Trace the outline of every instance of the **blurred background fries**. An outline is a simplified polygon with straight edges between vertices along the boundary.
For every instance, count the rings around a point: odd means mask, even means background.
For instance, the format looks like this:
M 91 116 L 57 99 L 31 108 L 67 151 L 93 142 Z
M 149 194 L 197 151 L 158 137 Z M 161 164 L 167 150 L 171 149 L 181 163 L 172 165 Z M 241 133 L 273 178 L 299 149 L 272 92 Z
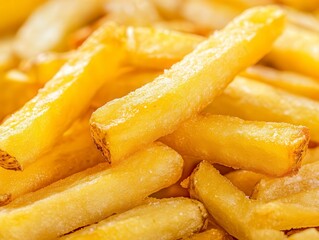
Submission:
M 76 239 L 132 239 L 197 240 L 202 239 L 235 240 L 319 240 L 319 1 L 313 0 L 30 0 L 0 0 L 0 240 L 25 240 Z

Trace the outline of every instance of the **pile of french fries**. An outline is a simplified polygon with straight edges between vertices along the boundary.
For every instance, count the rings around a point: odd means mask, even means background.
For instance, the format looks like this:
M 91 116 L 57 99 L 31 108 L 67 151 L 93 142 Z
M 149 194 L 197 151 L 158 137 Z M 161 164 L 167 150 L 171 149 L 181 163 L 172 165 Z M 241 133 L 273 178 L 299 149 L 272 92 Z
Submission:
M 0 239 L 7 240 L 93 239 L 230 240 L 319 240 L 319 108 L 319 2 L 314 0 L 82 0 L 18 0 L 1 2 L 0 11 Z

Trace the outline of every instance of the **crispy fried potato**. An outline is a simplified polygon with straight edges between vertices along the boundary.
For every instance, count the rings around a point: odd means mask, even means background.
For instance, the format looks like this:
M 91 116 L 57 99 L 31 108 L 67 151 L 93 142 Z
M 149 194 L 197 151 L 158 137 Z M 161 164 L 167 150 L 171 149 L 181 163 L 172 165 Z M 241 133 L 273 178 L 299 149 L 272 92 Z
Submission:
M 319 55 L 317 54 L 319 46 L 319 37 L 318 33 L 292 25 L 293 24 L 288 24 L 285 29 L 284 33 L 280 37 L 275 43 L 273 47 L 271 52 L 266 56 L 266 61 L 272 65 L 280 69 L 285 70 L 294 71 L 314 77 L 319 78 Z
M 255 209 L 258 204 L 253 201 L 248 199 L 245 194 L 232 185 L 228 179 L 219 174 L 219 173 L 213 166 L 206 162 L 202 162 L 194 171 L 190 179 L 190 190 L 191 196 L 203 202 L 208 211 L 214 218 L 220 226 L 221 226 L 231 235 L 241 240 L 270 239 L 276 239 L 280 240 L 285 238 L 283 233 L 272 229 L 267 226 L 258 226 L 258 221 L 253 214 Z
M 196 49 L 182 60 L 155 80 L 122 98 L 110 102 L 93 113 L 91 119 L 91 131 L 97 145 L 110 162 L 117 162 L 151 142 L 174 131 L 180 123 L 209 104 L 227 85 L 237 73 L 247 66 L 257 61 L 270 47 L 271 43 L 280 33 L 283 26 L 283 16 L 281 10 L 276 7 L 264 7 L 249 10 L 231 23 L 223 30 L 216 33 L 207 40 L 198 45 Z
M 306 28 L 306 29 L 314 31 L 319 32 L 319 20 L 314 14 L 308 13 L 302 11 L 298 11 L 298 10 L 292 8 L 286 7 L 285 10 L 287 14 L 287 17 L 288 21 L 300 27 Z
M 22 72 L 12 70 L 3 74 L 0 73 L 0 87 L 1 91 L 0 96 L 0 123 L 7 115 L 11 114 L 17 110 L 25 104 L 29 100 L 36 95 L 38 90 L 41 87 L 31 79 L 25 74 Z
M 0 14 L 1 18 L 0 25 L 0 33 L 2 33 L 6 31 L 10 31 L 14 30 L 27 18 L 29 14 L 31 14 L 34 9 L 42 3 L 46 1 L 44 0 L 16 0 L 14 1 L 10 0 L 8 1 L 1 1 Z
M 204 111 L 208 113 L 228 115 L 236 116 L 247 120 L 281 122 L 285 122 L 297 125 L 302 125 L 308 127 L 310 131 L 311 140 L 315 142 L 319 142 L 319 102 L 303 97 L 289 93 L 285 91 L 254 80 L 241 77 L 237 77 L 225 90 L 221 96 L 215 99 Z
M 0 205 L 7 204 L 7 203 L 24 194 L 35 191 L 63 178 L 67 177 L 75 173 L 82 171 L 103 161 L 104 159 L 93 143 L 89 131 L 88 122 L 88 118 L 85 117 L 74 124 L 61 138 L 56 146 L 23 171 L 11 171 L 3 169 L 0 169 Z
M 226 232 L 219 229 L 210 229 L 203 232 L 195 234 L 187 238 L 184 238 L 184 240 L 232 240 L 233 238 L 229 236 Z
M 83 226 L 97 222 L 113 214 L 124 211 L 142 203 L 145 197 L 159 190 L 172 184 L 178 180 L 181 175 L 182 169 L 182 158 L 173 150 L 161 144 L 156 143 L 133 155 L 118 165 L 109 168 L 103 163 L 95 167 L 79 173 L 51 185 L 36 192 L 24 195 L 5 206 L 0 209 L 0 236 L 2 239 L 21 240 L 28 236 L 28 238 L 36 240 L 45 239 L 53 239 L 61 235 Z
M 34 12 L 32 14 L 19 30 L 16 37 L 14 47 L 15 51 L 20 57 L 25 58 L 33 57 L 42 52 L 54 50 L 64 50 L 67 36 L 68 34 L 92 20 L 103 14 L 103 0 L 92 0 L 88 1 L 78 0 L 49 0 L 40 7 Z
M 61 135 L 71 124 L 77 117 L 87 109 L 91 99 L 108 78 L 114 76 L 124 55 L 124 50 L 118 47 L 119 43 L 112 36 L 120 31 L 115 25 L 105 25 L 95 32 L 80 48 L 61 69 L 38 93 L 33 99 L 26 104 L 17 112 L 9 117 L 0 127 L 0 166 L 9 169 L 20 170 L 35 161 L 39 156 L 52 147 Z M 106 64 L 109 68 L 104 68 Z
M 292 240 L 306 240 L 304 239 L 311 240 L 318 240 L 319 238 L 319 233 L 316 229 L 312 228 L 311 229 L 307 229 L 300 232 L 296 233 L 292 235 L 287 239 Z
M 156 239 L 167 240 L 173 240 L 182 238 L 200 230 L 205 226 L 205 221 L 207 217 L 207 213 L 204 207 L 200 202 L 186 198 L 171 198 L 169 199 L 155 200 L 147 204 L 139 206 L 128 211 L 111 217 L 94 225 L 89 226 L 76 232 L 61 238 L 61 240 L 100 239 L 118 240 L 129 239 L 133 240 L 135 239 L 152 240 Z
M 303 191 L 319 187 L 319 162 L 313 162 L 315 163 L 307 164 L 302 166 L 297 174 L 293 176 L 289 176 L 282 178 L 264 179 L 259 182 L 255 189 L 253 194 L 253 198 L 263 201 L 270 201 Z
M 182 155 L 191 156 L 198 159 L 204 159 L 213 163 L 217 163 L 237 169 L 243 169 L 250 170 L 274 176 L 280 176 L 292 173 L 298 170 L 305 155 L 309 140 L 309 133 L 308 129 L 304 127 L 281 123 L 275 123 L 255 122 L 245 121 L 235 117 L 212 115 L 195 116 L 181 124 L 177 130 L 161 139 L 163 142 L 177 151 Z
M 237 187 L 240 190 L 244 192 L 247 196 L 251 196 L 253 192 L 255 187 L 262 179 L 267 178 L 265 175 L 257 173 L 250 171 L 242 170 L 238 170 L 229 173 L 224 176 L 229 179 L 233 185 Z
M 267 67 L 261 65 L 258 65 L 247 68 L 241 75 L 254 80 L 257 80 L 282 89 L 292 93 L 314 99 L 319 101 L 319 83 L 318 79 L 314 78 L 304 75 L 292 72 L 286 71 L 280 71 L 273 68 Z

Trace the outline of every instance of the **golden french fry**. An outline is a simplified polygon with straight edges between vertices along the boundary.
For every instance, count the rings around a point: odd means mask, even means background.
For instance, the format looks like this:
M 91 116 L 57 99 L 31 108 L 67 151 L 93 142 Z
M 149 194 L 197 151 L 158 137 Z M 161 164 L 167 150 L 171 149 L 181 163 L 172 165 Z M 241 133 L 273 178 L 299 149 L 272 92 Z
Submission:
M 161 139 L 163 142 L 177 151 L 182 155 L 191 156 L 198 159 L 204 159 L 212 163 L 217 163 L 237 169 L 241 169 L 250 170 L 274 176 L 280 176 L 292 173 L 298 170 L 305 155 L 309 140 L 309 133 L 308 129 L 304 127 L 281 123 L 250 122 L 234 117 L 218 115 L 207 115 L 205 116 L 195 116 L 181 124 L 177 130 Z
M 272 4 L 275 3 L 275 0 L 225 0 L 217 0 L 223 3 L 227 3 L 233 5 L 237 6 L 235 7 L 247 8 L 260 5 Z
M 155 240 L 153 239 L 173 240 L 182 238 L 200 230 L 205 226 L 205 221 L 207 217 L 207 213 L 204 207 L 200 202 L 186 198 L 171 198 L 149 202 L 151 203 L 139 206 L 121 214 L 116 215 L 98 223 L 87 227 L 76 232 L 61 238 L 61 240 L 99 239 L 103 238 L 112 240 L 133 239 Z
M 207 28 L 207 34 L 210 34 L 212 30 L 219 29 L 224 27 L 235 17 L 240 14 L 240 10 L 236 9 L 236 8 L 220 2 L 207 0 L 187 0 L 181 7 L 181 15 L 186 19 L 191 22 L 195 23 L 203 28 Z
M 114 25 L 110 24 L 102 27 L 93 34 L 80 48 L 61 69 L 38 93 L 35 97 L 23 106 L 20 110 L 9 117 L 0 127 L 0 166 L 9 169 L 20 170 L 37 159 L 42 154 L 55 144 L 58 138 L 71 124 L 80 114 L 86 110 L 92 97 L 105 82 L 108 77 L 114 76 L 124 55 L 124 50 L 117 47 L 120 44 L 111 36 L 122 31 Z
M 161 189 L 169 186 L 178 180 L 181 175 L 183 162 L 181 157 L 174 151 L 168 147 L 158 143 L 150 146 L 131 156 L 120 164 L 109 168 L 104 164 L 100 164 L 95 167 L 66 178 L 36 192 L 24 195 L 5 206 L 0 208 L 0 236 L 4 239 L 16 240 L 25 239 L 26 235 L 30 239 L 38 240 L 43 239 L 53 239 L 61 235 L 83 226 L 97 222 L 115 213 L 122 212 L 135 206 L 142 203 L 145 197 Z
M 0 122 L 7 116 L 13 113 L 25 104 L 29 100 L 37 94 L 37 90 L 41 87 L 22 72 L 12 70 L 3 74 L 0 73 L 0 87 L 1 91 L 0 96 Z
M 152 1 L 156 6 L 161 14 L 162 15 L 167 19 L 176 19 L 176 17 L 179 17 L 181 7 L 186 3 L 182 0 L 152 0 Z
M 251 196 L 253 192 L 255 187 L 262 179 L 267 178 L 265 175 L 257 173 L 250 171 L 242 170 L 238 170 L 229 173 L 224 176 L 229 179 L 233 185 L 237 187 L 240 190 L 244 192 L 247 196 Z
M 249 10 L 231 23 L 223 30 L 216 33 L 207 40 L 198 45 L 196 49 L 182 60 L 152 82 L 121 98 L 108 103 L 93 113 L 91 119 L 91 128 L 92 134 L 98 147 L 111 162 L 117 162 L 142 147 L 157 139 L 174 131 L 178 125 L 209 104 L 215 97 L 219 95 L 236 74 L 242 69 L 258 60 L 270 47 L 271 43 L 279 34 L 283 25 L 283 16 L 281 10 L 276 7 L 262 7 Z
M 263 204 L 258 205 L 254 210 L 253 217 L 256 219 L 262 219 L 262 221 L 258 221 L 259 226 L 268 226 L 274 229 L 281 230 L 286 230 L 302 228 L 309 227 L 315 227 L 319 225 L 319 210 L 318 206 L 319 188 L 303 192 L 302 192 L 283 198 Z
M 286 7 L 285 10 L 287 14 L 287 17 L 288 21 L 298 26 L 314 31 L 319 32 L 319 20 L 314 14 L 308 13 L 302 11 L 298 11 L 298 10 L 292 8 Z
M 62 53 L 46 52 L 48 53 L 43 53 L 39 55 L 38 55 L 34 58 L 29 59 L 21 63 L 20 64 L 19 69 L 26 74 L 36 82 L 42 85 L 43 85 L 51 79 L 67 61 L 74 53 L 70 52 Z
M 241 240 L 270 239 L 279 239 L 277 240 L 285 239 L 283 233 L 272 229 L 267 226 L 260 226 L 258 225 L 261 219 L 257 219 L 253 214 L 255 209 L 258 204 L 255 202 L 247 198 L 245 194 L 232 185 L 229 180 L 221 175 L 213 166 L 206 162 L 202 162 L 194 171 L 190 179 L 190 192 L 191 196 L 196 198 L 203 202 L 209 213 L 213 216 L 217 223 L 225 229 L 231 235 Z
M 204 111 L 210 113 L 236 116 L 247 120 L 281 122 L 285 122 L 297 125 L 302 125 L 308 127 L 310 131 L 311 140 L 318 142 L 319 140 L 319 103 L 316 101 L 289 93 L 285 91 L 254 80 L 241 77 L 237 77 L 225 90 L 221 96 L 215 99 Z
M 0 169 L 0 205 L 7 204 L 7 203 L 24 194 L 35 191 L 52 183 L 93 166 L 103 161 L 104 159 L 93 143 L 89 132 L 88 121 L 87 117 L 75 123 L 59 141 L 57 145 L 46 154 L 38 159 L 35 163 L 31 164 L 28 168 L 23 171 L 11 171 L 3 169 Z
M 293 176 L 289 176 L 282 178 L 264 179 L 259 182 L 255 189 L 253 194 L 253 198 L 263 201 L 270 201 L 303 191 L 319 187 L 319 162 L 313 162 L 315 163 L 307 164 L 302 166 L 297 174 Z
M 319 238 L 319 233 L 316 229 L 312 228 L 311 229 L 307 229 L 302 231 L 298 233 L 296 233 L 292 235 L 287 239 L 289 240 L 306 240 L 304 239 L 311 240 L 318 240 Z
M 304 1 L 296 0 L 277 0 L 277 2 L 282 3 L 288 6 L 289 6 L 302 10 L 309 11 L 318 9 L 318 2 L 315 0 L 302 0 Z
M 234 239 L 232 238 L 225 232 L 219 229 L 210 229 L 203 232 L 195 234 L 187 238 L 184 239 L 186 240 L 230 240 Z
M 310 76 L 319 78 L 319 56 L 316 49 L 319 47 L 319 37 L 318 33 L 292 25 L 293 24 L 288 24 L 285 29 L 284 33 L 280 36 L 273 46 L 272 50 L 270 52 L 266 57 L 266 61 L 276 67 L 280 69 L 294 71 L 302 73 Z
M 0 14 L 1 18 L 0 25 L 0 33 L 2 33 L 6 31 L 11 31 L 16 29 L 28 16 L 34 9 L 42 3 L 46 1 L 44 0 L 17 0 L 15 1 L 1 1 Z
M 263 82 L 268 84 L 285 90 L 292 93 L 310 98 L 317 100 L 319 99 L 319 83 L 318 79 L 292 72 L 286 71 L 280 71 L 273 68 L 268 67 L 260 65 L 256 65 L 248 68 L 241 74 L 242 76 Z
M 103 0 L 97 0 L 86 1 L 78 0 L 50 0 L 46 2 L 33 13 L 19 30 L 17 34 L 14 46 L 16 53 L 23 58 L 29 58 L 35 56 L 40 53 L 52 50 L 60 50 L 64 48 L 63 44 L 65 45 L 67 35 L 73 31 L 99 16 L 103 14 Z

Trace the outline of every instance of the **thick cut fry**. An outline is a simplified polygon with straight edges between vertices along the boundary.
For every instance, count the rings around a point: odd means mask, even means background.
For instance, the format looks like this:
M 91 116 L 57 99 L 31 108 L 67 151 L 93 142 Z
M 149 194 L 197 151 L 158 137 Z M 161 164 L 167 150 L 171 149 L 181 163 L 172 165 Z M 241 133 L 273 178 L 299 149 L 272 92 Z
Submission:
M 54 145 L 57 139 L 88 106 L 91 99 L 108 77 L 114 76 L 125 53 L 119 47 L 119 42 L 112 37 L 117 30 L 115 25 L 105 25 L 95 32 L 80 48 L 51 80 L 38 93 L 33 99 L 23 106 L 19 111 L 12 115 L 0 126 L 0 165 L 8 169 L 21 169 L 34 161 L 44 152 Z
M 172 184 L 178 180 L 181 175 L 182 169 L 182 158 L 173 150 L 161 144 L 154 144 L 133 155 L 118 165 L 108 169 L 104 163 L 92 168 L 55 183 L 34 193 L 27 194 L 5 206 L 0 209 L 0 239 L 21 240 L 28 236 L 29 239 L 37 240 L 44 239 L 53 239 L 61 235 L 83 226 L 97 222 L 115 213 L 119 213 L 142 203 L 145 197 L 159 190 Z
M 207 28 L 207 34 L 211 34 L 212 30 L 221 29 L 227 25 L 233 18 L 240 14 L 239 10 L 233 7 L 216 1 L 204 0 L 187 0 L 181 7 L 181 15 L 186 19 L 204 28 Z
M 184 239 L 185 240 L 231 240 L 234 238 L 231 238 L 228 234 L 223 231 L 219 229 L 210 229 L 203 232 L 196 234 L 193 235 L 189 237 Z
M 77 172 L 82 171 L 103 161 L 104 159 L 100 153 L 96 148 L 90 136 L 88 124 L 88 118 L 86 117 L 73 125 L 61 139 L 57 145 L 51 150 L 23 171 L 11 171 L 3 169 L 0 169 L 0 200 L 0 205 L 3 205 L 24 194 L 35 191 L 63 178 L 67 177 Z
M 273 68 L 266 67 L 261 65 L 256 65 L 245 70 L 241 75 L 256 80 L 263 82 L 268 84 L 285 90 L 292 93 L 310 98 L 317 100 L 319 99 L 319 83 L 318 79 L 312 78 L 307 76 L 292 72 L 284 71 L 280 71 Z
M 172 198 L 154 201 L 148 204 L 137 207 L 121 214 L 116 215 L 105 220 L 97 224 L 89 226 L 81 230 L 61 238 L 61 240 L 74 240 L 97 239 L 119 240 L 128 239 L 132 240 L 136 239 L 151 240 L 157 239 L 166 240 L 173 240 L 182 238 L 200 230 L 204 227 L 207 216 L 207 213 L 204 207 L 200 202 L 186 198 Z
M 237 187 L 240 190 L 244 192 L 247 196 L 251 196 L 253 192 L 256 185 L 257 184 L 258 184 L 261 179 L 266 178 L 268 177 L 264 175 L 250 171 L 242 170 L 237 170 L 239 171 L 234 171 L 229 173 L 224 176 L 229 179 L 233 185 Z
M 312 228 L 311 229 L 307 229 L 301 232 L 297 233 L 294 234 L 289 237 L 288 240 L 318 240 L 319 238 L 319 233 L 316 229 Z
M 319 78 L 319 57 L 318 53 L 319 43 L 319 36 L 317 32 L 313 32 L 290 24 L 288 24 L 283 34 L 278 39 L 275 43 L 273 47 L 271 52 L 266 56 L 266 61 L 278 68 L 285 70 L 296 71 L 310 76 Z
M 253 194 L 253 198 L 264 201 L 270 201 L 293 194 L 311 189 L 318 188 L 319 186 L 319 161 L 314 163 L 308 164 L 302 166 L 297 174 L 293 176 L 288 176 L 283 178 L 265 179 L 261 180 L 255 189 Z
M 14 47 L 17 54 L 23 58 L 29 58 L 35 56 L 40 53 L 52 50 L 62 50 L 65 46 L 67 35 L 78 28 L 103 14 L 103 0 L 92 0 L 88 1 L 78 0 L 49 0 L 40 7 L 33 13 L 19 30 L 17 34 Z
M 306 197 L 308 201 L 302 196 L 294 197 L 298 203 L 286 203 L 279 199 L 276 201 L 270 202 L 263 204 L 258 205 L 254 210 L 254 214 L 253 215 L 255 219 L 263 219 L 263 221 L 258 221 L 260 227 L 265 226 L 269 227 L 273 229 L 282 230 L 286 230 L 310 227 L 315 227 L 319 225 L 319 214 L 318 201 L 316 201 L 317 204 L 313 207 L 311 199 L 316 199 L 319 197 L 318 190 L 316 195 L 312 193 Z M 305 192 L 296 195 L 305 195 Z M 304 200 L 304 202 L 299 202 L 300 200 Z
M 221 96 L 215 99 L 216 100 L 203 111 L 211 113 L 236 116 L 247 120 L 281 122 L 285 122 L 297 125 L 302 125 L 308 127 L 310 131 L 311 140 L 318 142 L 319 140 L 319 103 L 316 101 L 289 93 L 283 90 L 247 78 L 237 77 L 225 90 Z
M 0 33 L 3 33 L 5 31 L 11 31 L 16 29 L 28 16 L 37 6 L 46 1 L 44 0 L 19 0 L 11 1 L 13 0 L 10 0 L 6 1 L 1 1 L 0 14 L 1 18 L 0 25 Z
M 227 85 L 241 69 L 257 61 L 268 49 L 272 42 L 281 31 L 283 23 L 282 11 L 275 7 L 265 7 L 249 10 L 231 23 L 227 27 L 199 45 L 194 51 L 155 80 L 124 97 L 110 102 L 100 108 L 92 114 L 91 123 L 92 134 L 98 147 L 110 161 L 117 162 L 142 147 L 157 139 L 174 131 L 180 123 L 209 104 Z
M 280 176 L 295 172 L 301 166 L 301 161 L 305 155 L 309 140 L 309 133 L 308 129 L 304 127 L 281 123 L 250 122 L 234 117 L 214 115 L 208 115 L 204 116 L 195 116 L 181 124 L 179 128 L 173 133 L 162 138 L 162 141 L 183 155 L 190 156 L 199 159 L 204 159 L 213 163 L 217 163 L 237 169 L 243 169 L 250 170 L 274 176 Z
M 21 107 L 29 100 L 36 95 L 38 90 L 41 87 L 37 84 L 25 74 L 18 71 L 12 70 L 4 74 L 0 74 L 0 115 L 0 122 L 8 115 L 19 109 Z
M 272 239 L 277 239 L 279 240 L 284 239 L 284 234 L 278 231 L 273 230 L 264 226 L 260 227 L 257 224 L 258 220 L 253 215 L 257 203 L 247 198 L 245 194 L 237 189 L 230 183 L 228 179 L 219 174 L 219 173 L 213 166 L 206 162 L 202 162 L 194 171 L 190 179 L 190 191 L 191 195 L 203 202 L 209 212 L 214 218 L 220 226 L 221 226 L 231 235 L 241 240 L 250 240 L 263 239 L 267 240 Z
M 287 14 L 287 17 L 288 21 L 300 27 L 310 30 L 314 31 L 319 32 L 319 20 L 314 14 L 308 13 L 302 11 L 298 11 L 298 10 L 292 8 L 286 7 L 285 10 Z

